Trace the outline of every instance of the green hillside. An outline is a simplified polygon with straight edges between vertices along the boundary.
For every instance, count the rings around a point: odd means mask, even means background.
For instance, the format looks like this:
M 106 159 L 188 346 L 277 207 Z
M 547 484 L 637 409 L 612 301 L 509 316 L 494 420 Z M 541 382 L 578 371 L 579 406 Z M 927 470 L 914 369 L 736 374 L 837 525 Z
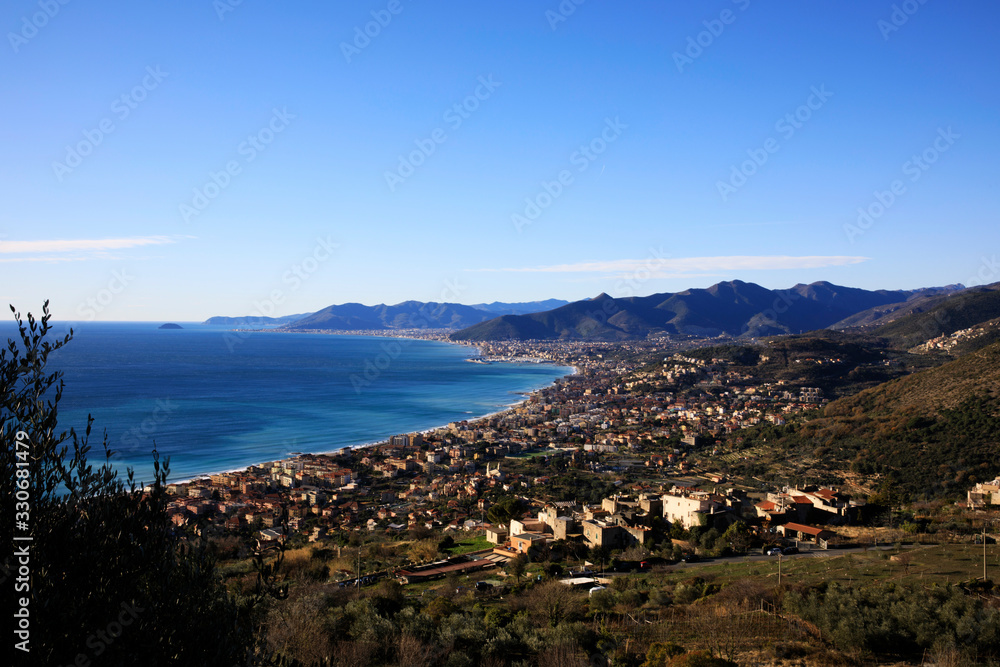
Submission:
M 897 379 L 829 404 L 821 415 L 802 424 L 780 427 L 762 426 L 740 432 L 741 449 L 760 448 L 764 453 L 759 459 L 735 465 L 733 473 L 755 476 L 765 474 L 794 481 L 814 475 L 827 475 L 863 491 L 890 486 L 904 498 L 961 498 L 976 481 L 991 479 L 1000 474 L 1000 343 L 996 343 L 941 366 Z
M 822 330 L 799 335 L 775 337 L 753 345 L 728 345 L 704 347 L 686 352 L 688 356 L 706 360 L 723 359 L 736 365 L 735 369 L 750 373 L 761 382 L 783 382 L 788 385 L 818 387 L 830 398 L 852 395 L 896 378 L 941 364 L 946 360 L 936 355 L 919 355 L 893 349 L 885 340 L 851 333 Z
M 831 417 L 852 414 L 859 410 L 869 413 L 882 414 L 895 414 L 907 412 L 936 413 L 943 409 L 954 409 L 971 397 L 984 394 L 1000 397 L 1000 343 L 995 343 L 980 350 L 933 369 L 913 374 L 846 398 L 828 406 L 826 414 Z
M 1000 290 L 989 288 L 975 288 L 950 297 L 923 310 L 899 318 L 874 330 L 875 335 L 886 337 L 901 347 L 912 347 L 933 338 L 954 333 L 1000 316 Z

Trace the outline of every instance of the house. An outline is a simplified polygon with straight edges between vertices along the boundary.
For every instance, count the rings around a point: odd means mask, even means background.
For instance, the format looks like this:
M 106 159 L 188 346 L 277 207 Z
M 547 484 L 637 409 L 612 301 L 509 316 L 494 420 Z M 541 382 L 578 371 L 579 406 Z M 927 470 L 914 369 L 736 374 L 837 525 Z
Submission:
M 703 520 L 723 505 L 705 492 L 696 491 L 685 495 L 677 495 L 670 493 L 662 495 L 662 509 L 664 518 L 671 523 L 678 523 L 686 529 L 696 526 L 702 525 Z
M 700 447 L 707 444 L 707 439 L 699 435 L 692 434 L 686 436 L 682 438 L 681 443 L 690 447 L 695 448 Z
M 626 527 L 609 521 L 597 520 L 587 520 L 582 522 L 583 534 L 587 544 L 590 547 L 606 546 L 610 548 L 625 548 L 645 540 L 645 534 L 639 529 L 630 529 Z M 637 536 L 642 535 L 642 540 Z
M 662 515 L 662 498 L 656 495 L 642 494 L 639 498 L 639 508 L 647 514 L 652 515 Z
M 488 542 L 497 545 L 504 543 L 507 539 L 509 533 L 508 533 L 507 529 L 502 526 L 497 526 L 486 524 L 486 537 Z
M 552 531 L 554 540 L 565 540 L 570 535 L 576 532 L 577 528 L 576 523 L 572 515 L 576 507 L 575 503 L 557 503 L 548 505 L 539 511 L 538 518 L 543 523 Z
M 990 482 L 979 483 L 967 493 L 967 501 L 969 509 L 983 509 L 990 505 L 1000 505 L 1000 477 L 999 477 Z
M 277 530 L 271 529 L 260 530 L 260 535 L 262 540 L 267 541 L 276 541 L 284 539 L 284 535 Z
M 783 522 L 785 518 L 785 508 L 770 500 L 766 500 L 754 505 L 755 511 L 758 518 L 775 522 Z
M 637 501 L 627 496 L 616 495 L 602 500 L 602 508 L 611 515 L 625 510 L 635 509 L 638 505 Z
M 526 554 L 532 547 L 541 546 L 547 542 L 547 538 L 544 534 L 536 533 L 524 533 L 510 537 L 510 541 L 511 549 L 517 553 L 522 554 Z
M 797 523 L 787 523 L 776 528 L 777 532 L 787 538 L 805 541 L 812 541 L 825 548 L 825 543 L 830 539 L 836 536 L 835 532 L 820 528 Z
M 812 516 L 817 517 L 824 523 L 839 523 L 846 519 L 850 502 L 848 497 L 833 489 L 825 488 L 806 487 L 800 491 L 796 489 L 794 493 L 808 499 L 812 505 L 811 510 Z
M 515 535 L 528 532 L 544 533 L 546 528 L 546 524 L 538 520 L 525 519 L 519 520 L 515 519 L 510 522 L 509 529 L 510 535 Z

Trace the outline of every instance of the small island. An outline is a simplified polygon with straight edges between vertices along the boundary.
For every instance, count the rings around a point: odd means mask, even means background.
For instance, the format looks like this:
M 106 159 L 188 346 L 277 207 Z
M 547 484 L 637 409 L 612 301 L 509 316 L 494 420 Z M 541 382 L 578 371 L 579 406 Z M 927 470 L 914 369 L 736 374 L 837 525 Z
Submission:
M 180 329 L 184 328 L 179 325 L 174 323 L 166 323 L 157 328 L 162 329 L 169 329 L 171 330 Z

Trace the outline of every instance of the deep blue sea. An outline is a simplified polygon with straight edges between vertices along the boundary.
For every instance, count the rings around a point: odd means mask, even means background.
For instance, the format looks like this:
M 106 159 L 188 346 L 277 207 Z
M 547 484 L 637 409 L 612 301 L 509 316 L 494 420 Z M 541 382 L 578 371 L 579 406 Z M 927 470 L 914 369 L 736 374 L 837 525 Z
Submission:
M 383 440 L 394 434 L 423 430 L 499 411 L 524 399 L 523 395 L 572 372 L 571 368 L 533 364 L 479 364 L 467 362 L 474 348 L 429 341 L 358 336 L 262 332 L 241 334 L 224 327 L 181 322 L 182 330 L 160 330 L 157 323 L 87 323 L 74 326 L 75 336 L 68 346 L 50 357 L 49 371 L 63 370 L 66 389 L 59 407 L 59 428 L 83 431 L 88 413 L 95 417 L 92 463 L 103 461 L 100 435 L 106 429 L 117 469 L 134 468 L 137 481 L 151 482 L 153 442 L 162 458 L 170 456 L 170 481 L 287 457 L 292 452 L 323 452 Z M 13 323 L 2 323 L 0 332 L 4 340 L 16 334 Z M 62 332 L 65 327 L 55 322 L 54 332 Z

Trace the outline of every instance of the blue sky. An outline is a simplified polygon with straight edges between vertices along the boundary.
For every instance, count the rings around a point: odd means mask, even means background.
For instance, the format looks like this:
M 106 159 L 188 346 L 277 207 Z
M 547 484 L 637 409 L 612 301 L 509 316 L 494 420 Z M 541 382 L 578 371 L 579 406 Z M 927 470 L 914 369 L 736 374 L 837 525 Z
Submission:
M 775 288 L 820 280 L 870 289 L 1000 281 L 996 155 L 1000 155 L 999 6 L 991 2 L 778 2 L 718 0 L 694 3 L 371 1 L 345 3 L 208 0 L 174 3 L 10 0 L 0 11 L 0 110 L 0 300 L 37 313 L 46 298 L 61 320 L 200 320 L 213 315 L 291 314 L 345 302 L 451 301 L 464 303 L 650 294 L 740 279 Z

